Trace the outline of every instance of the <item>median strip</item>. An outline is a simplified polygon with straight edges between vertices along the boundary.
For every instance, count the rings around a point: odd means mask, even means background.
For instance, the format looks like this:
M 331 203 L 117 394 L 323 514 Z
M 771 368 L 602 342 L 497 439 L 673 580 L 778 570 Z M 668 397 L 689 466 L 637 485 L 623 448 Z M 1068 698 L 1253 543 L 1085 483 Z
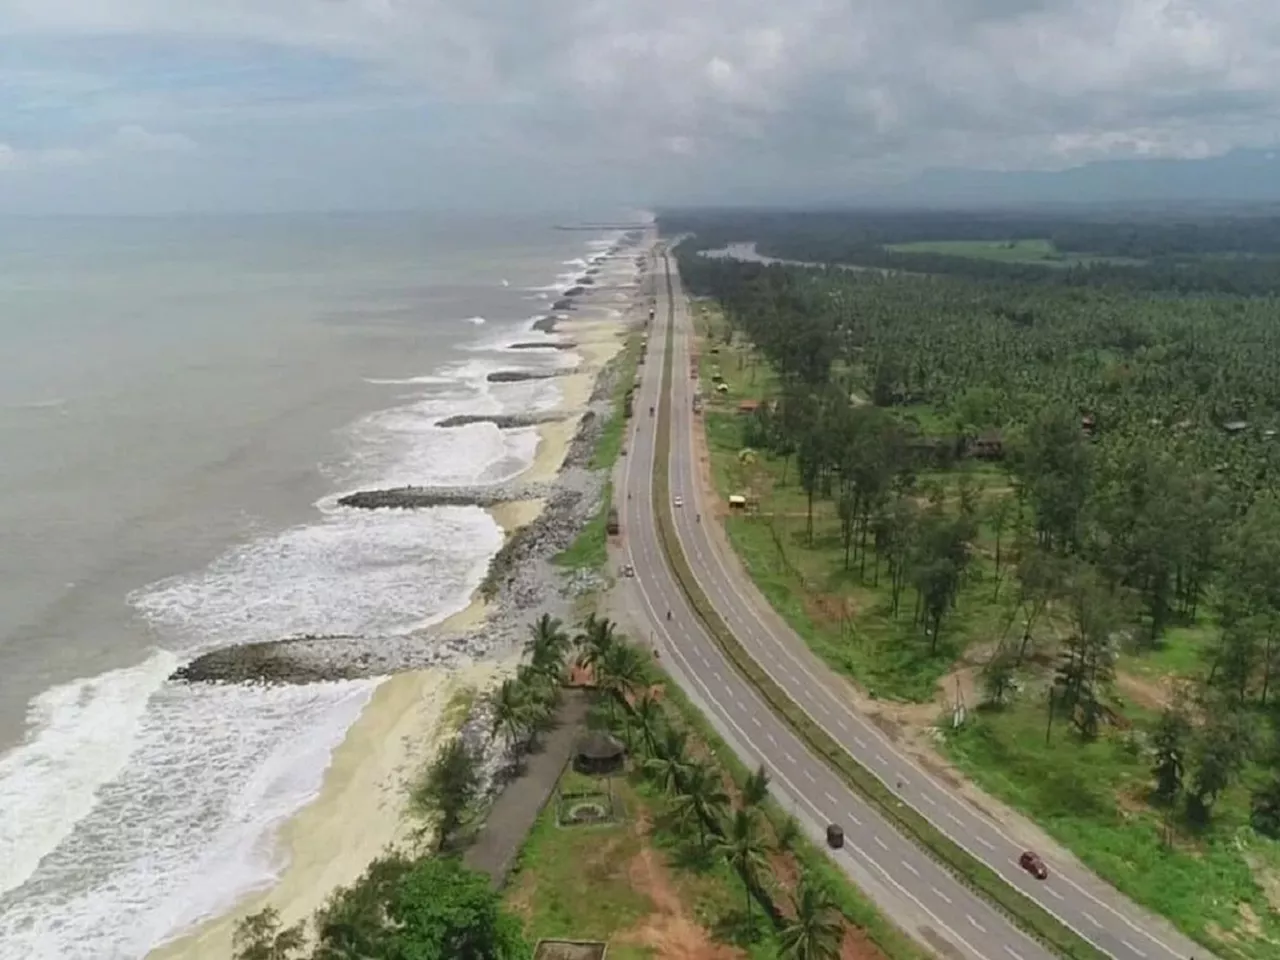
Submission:
M 996 872 L 945 836 L 915 809 L 903 803 L 865 767 L 852 757 L 783 691 L 768 673 L 746 652 L 705 595 L 694 576 L 675 533 L 670 495 L 671 385 L 674 345 L 674 286 L 665 256 L 668 302 L 668 334 L 663 363 L 661 399 L 658 415 L 653 484 L 654 508 L 660 541 L 668 562 L 686 598 L 721 651 L 773 710 L 842 780 L 876 808 L 902 834 L 912 840 L 959 880 L 1001 910 L 1014 924 L 1055 953 L 1070 960 L 1109 960 L 1109 955 L 1098 949 L 1030 898 L 1005 882 Z

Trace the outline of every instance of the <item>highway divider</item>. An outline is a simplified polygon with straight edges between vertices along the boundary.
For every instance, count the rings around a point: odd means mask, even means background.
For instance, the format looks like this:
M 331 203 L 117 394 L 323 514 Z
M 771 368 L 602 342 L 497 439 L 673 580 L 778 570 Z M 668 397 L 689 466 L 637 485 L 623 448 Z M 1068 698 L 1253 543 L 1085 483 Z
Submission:
M 991 903 L 1021 929 L 1056 954 L 1069 960 L 1110 960 L 1110 956 L 1089 942 L 1044 908 L 1001 878 L 995 871 L 951 840 L 915 809 L 901 801 L 883 782 L 854 758 L 779 687 L 775 681 L 741 645 L 699 586 L 676 535 L 670 489 L 671 403 L 670 395 L 674 345 L 674 285 L 664 256 L 669 307 L 667 344 L 664 355 L 656 438 L 653 486 L 654 512 L 663 551 L 683 593 L 715 642 L 737 671 L 753 685 L 776 715 L 785 721 L 802 741 L 902 834 L 913 841 L 959 880 Z

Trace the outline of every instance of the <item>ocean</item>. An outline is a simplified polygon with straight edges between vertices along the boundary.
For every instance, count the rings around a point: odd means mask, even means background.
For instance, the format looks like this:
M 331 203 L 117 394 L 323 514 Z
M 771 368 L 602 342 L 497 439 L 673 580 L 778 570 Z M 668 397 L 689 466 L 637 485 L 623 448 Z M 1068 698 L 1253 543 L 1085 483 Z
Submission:
M 504 349 L 512 342 L 541 339 L 529 324 L 615 236 L 555 230 L 551 220 L 386 215 L 184 219 L 4 221 L 0 236 L 0 960 L 133 959 L 273 877 L 272 831 L 318 791 L 328 758 L 368 699 L 376 680 L 291 688 L 187 687 L 163 682 L 175 667 L 210 647 L 309 633 L 401 633 L 438 621 L 464 608 L 503 536 L 479 508 L 361 513 L 337 507 L 337 495 L 368 486 L 499 483 L 532 462 L 538 435 L 481 424 L 445 430 L 432 425 L 446 415 L 548 410 L 559 400 L 554 379 L 490 385 L 486 373 L 565 363 L 561 353 Z

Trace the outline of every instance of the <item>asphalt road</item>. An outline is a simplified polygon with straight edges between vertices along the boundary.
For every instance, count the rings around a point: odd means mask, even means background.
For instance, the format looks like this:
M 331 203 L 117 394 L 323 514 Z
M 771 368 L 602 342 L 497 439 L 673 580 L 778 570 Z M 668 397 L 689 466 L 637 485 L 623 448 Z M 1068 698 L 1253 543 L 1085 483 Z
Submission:
M 657 310 L 635 403 L 635 412 L 618 485 L 624 553 L 637 572 L 630 593 L 636 609 L 649 624 L 663 664 L 737 752 L 751 767 L 763 762 L 773 777 L 772 791 L 780 802 L 794 813 L 808 835 L 821 845 L 827 823 L 842 824 L 846 838 L 844 849 L 830 852 L 834 861 L 897 923 L 940 956 L 981 960 L 1050 960 L 1052 954 L 1022 933 L 983 899 L 962 885 L 911 842 L 903 838 L 802 743 L 725 659 L 688 605 L 665 561 L 653 517 L 652 480 L 657 416 L 649 417 L 649 408 L 662 402 L 660 381 L 670 317 L 664 283 L 659 282 Z M 680 340 L 688 326 L 680 320 L 681 298 L 677 297 L 677 358 L 672 379 L 677 386 L 688 368 Z M 686 466 L 674 464 L 672 469 L 685 493 L 686 511 L 692 523 L 696 491 L 687 479 Z M 689 436 L 687 420 L 677 434 L 682 445 Z
M 1077 862 L 1061 862 L 1045 857 L 1051 875 L 1047 881 L 1037 881 L 1018 866 L 1017 858 L 1024 848 L 1000 824 L 969 804 L 904 756 L 875 724 L 857 712 L 840 692 L 840 682 L 775 612 L 696 517 L 705 510 L 692 431 L 692 398 L 697 385 L 688 376 L 692 327 L 673 262 L 670 266 L 677 295 L 670 309 L 675 339 L 671 392 L 672 414 L 671 494 L 683 497 L 684 507 L 675 509 L 677 534 L 703 591 L 749 654 L 768 671 L 790 697 L 848 751 L 944 833 L 1107 954 L 1120 960 L 1212 960 L 1210 953 L 1174 930 L 1170 924 L 1131 903 Z M 658 379 L 659 343 L 651 342 L 651 376 L 646 378 L 646 390 Z M 825 790 L 811 790 L 807 774 L 802 769 L 799 782 L 808 798 L 824 798 Z M 916 878 L 904 857 L 894 876 L 905 882 Z M 877 859 L 892 871 L 896 851 L 881 850 Z M 668 315 L 664 283 L 659 283 L 659 319 Z M 698 675 L 708 676 L 699 656 L 694 654 Z M 953 928 L 971 927 L 963 915 Z M 770 751 L 775 763 L 780 756 L 785 765 L 786 754 Z M 868 845 L 872 853 L 879 844 L 872 838 Z

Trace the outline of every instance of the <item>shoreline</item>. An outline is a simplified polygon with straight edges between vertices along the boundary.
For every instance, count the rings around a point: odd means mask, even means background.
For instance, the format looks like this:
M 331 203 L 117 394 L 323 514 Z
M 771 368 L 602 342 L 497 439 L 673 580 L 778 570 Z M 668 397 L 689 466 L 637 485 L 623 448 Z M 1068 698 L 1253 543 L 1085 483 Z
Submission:
M 241 918 L 272 905 L 286 925 L 310 917 L 335 888 L 351 884 L 388 846 L 408 843 L 419 826 L 409 811 L 408 783 L 424 770 L 434 751 L 466 718 L 447 717 L 449 702 L 467 688 L 481 694 L 515 668 L 530 613 L 529 594 L 540 594 L 540 607 L 561 610 L 561 595 L 545 571 L 521 572 L 486 598 L 484 587 L 474 590 L 467 607 L 430 628 L 418 639 L 487 634 L 506 636 L 506 650 L 490 650 L 474 659 L 464 656 L 461 665 L 448 664 L 400 672 L 380 681 L 352 727 L 331 755 L 319 792 L 279 827 L 272 840 L 276 858 L 287 863 L 271 886 L 243 895 L 236 904 L 147 953 L 148 960 L 228 960 L 233 930 Z M 557 377 L 562 399 L 546 421 L 535 426 L 540 440 L 533 461 L 511 482 L 556 490 L 570 485 L 567 475 L 578 471 L 570 461 L 611 369 L 640 308 L 638 292 L 623 301 L 603 302 L 605 291 L 586 290 L 576 300 L 574 313 L 553 323 L 556 332 L 565 334 L 582 360 Z M 540 522 L 558 533 L 567 523 L 581 525 L 582 516 L 552 517 L 553 510 L 576 514 L 580 499 L 591 499 L 591 484 L 579 484 L 583 490 L 558 490 L 562 494 L 497 501 L 484 508 L 505 533 L 505 545 L 513 545 L 519 533 Z M 526 548 L 548 566 L 551 536 Z M 620 263 L 630 263 L 630 249 Z

